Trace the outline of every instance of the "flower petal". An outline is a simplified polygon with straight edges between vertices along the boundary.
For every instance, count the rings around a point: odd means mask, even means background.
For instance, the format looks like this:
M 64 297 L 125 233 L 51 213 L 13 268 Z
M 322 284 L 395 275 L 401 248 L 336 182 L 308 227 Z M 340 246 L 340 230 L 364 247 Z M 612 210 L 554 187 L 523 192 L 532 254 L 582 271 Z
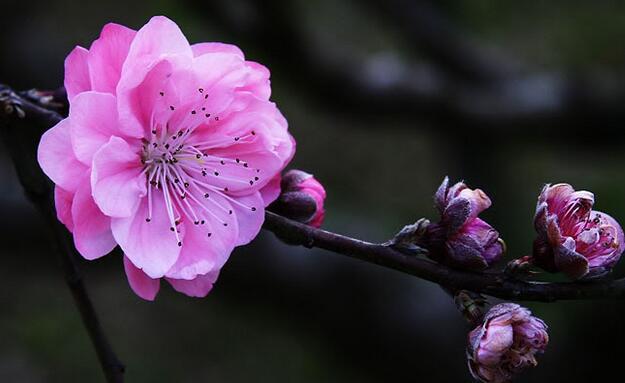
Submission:
M 126 256 L 123 257 L 124 269 L 130 286 L 135 293 L 140 297 L 146 300 L 153 301 L 155 298 L 160 288 L 160 279 L 152 279 L 140 269 L 135 266 Z
M 55 206 L 57 214 L 57 218 L 65 225 L 70 232 L 73 230 L 73 223 L 71 210 L 74 194 L 63 189 L 58 186 L 55 186 L 54 190 Z
M 70 103 L 76 95 L 82 92 L 91 90 L 91 83 L 88 62 L 89 51 L 82 47 L 76 46 L 65 60 L 65 75 L 64 84 Z
M 166 209 L 163 194 L 161 190 L 151 193 L 152 205 L 152 212 L 150 222 L 145 221 L 149 216 L 149 198 L 143 198 L 136 211 L 131 217 L 111 218 L 111 228 L 115 239 L 126 255 L 134 265 L 141 269 L 151 278 L 160 278 L 167 272 L 176 261 L 180 253 L 180 247 L 174 233 L 170 230 L 171 224 Z M 179 237 L 182 242 L 185 232 L 182 228 Z
M 71 137 L 72 147 L 76 156 L 80 161 L 88 166 L 92 164 L 93 155 L 113 136 L 128 137 L 133 137 L 126 132 L 120 129 L 117 114 L 116 98 L 112 94 L 93 92 L 84 92 L 75 97 L 70 106 L 71 132 Z
M 116 88 L 121 76 L 121 72 L 123 64 L 127 56 L 132 41 L 135 36 L 136 31 L 115 23 L 109 23 L 103 27 L 100 37 L 90 47 L 88 58 L 89 72 L 93 91 L 115 94 Z
M 236 46 L 231 44 L 215 42 L 207 42 L 205 43 L 198 43 L 191 45 L 191 48 L 195 57 L 210 53 L 226 53 L 233 54 L 237 56 L 243 60 L 244 56 L 243 52 Z
M 261 196 L 263 199 L 265 207 L 268 206 L 277 199 L 280 194 L 281 190 L 280 184 L 281 182 L 281 176 L 279 173 L 274 177 L 264 186 L 260 190 Z
M 114 135 L 93 157 L 93 165 L 91 175 L 91 182 L 94 200 L 104 214 L 113 217 L 127 217 L 133 214 L 142 198 L 146 193 L 146 180 L 142 173 L 142 164 L 139 156 L 126 141 Z
M 70 135 L 70 128 L 71 124 L 70 120 L 66 118 L 44 133 L 39 144 L 38 151 L 38 161 L 45 174 L 57 185 L 69 192 L 74 192 L 77 188 L 84 175 L 87 171 L 87 167 L 77 160 L 72 149 Z
M 184 242 L 177 261 L 166 274 L 167 277 L 175 279 L 192 279 L 199 275 L 205 274 L 211 271 L 220 269 L 230 256 L 239 238 L 238 218 L 234 213 L 235 209 L 226 198 L 217 193 L 211 193 L 205 207 L 213 211 L 203 215 L 204 224 L 197 224 L 188 221 L 184 221 L 185 233 Z M 203 196 L 195 197 L 201 200 Z M 234 211 L 230 215 L 229 211 Z
M 572 237 L 567 237 L 562 245 L 558 246 L 554 249 L 554 260 L 556 267 L 572 279 L 579 279 L 588 273 L 588 262 L 585 257 L 575 251 L 575 241 Z
M 79 253 L 86 259 L 91 260 L 98 258 L 107 254 L 113 250 L 117 245 L 112 235 L 110 225 L 110 218 L 105 216 L 99 209 L 95 203 L 91 195 L 91 189 L 88 177 L 84 177 L 75 194 L 71 209 L 73 225 L 73 234 L 75 246 Z
M 219 275 L 219 270 L 215 270 L 203 275 L 198 276 L 191 280 L 178 279 L 166 278 L 166 279 L 176 291 L 183 293 L 191 297 L 204 297 L 211 291 L 213 286 Z
M 264 221 L 264 200 L 259 192 L 256 192 L 250 195 L 238 197 L 233 197 L 237 202 L 230 202 L 238 223 L 239 231 L 238 239 L 236 245 L 238 246 L 247 244 L 253 240 L 259 233 Z

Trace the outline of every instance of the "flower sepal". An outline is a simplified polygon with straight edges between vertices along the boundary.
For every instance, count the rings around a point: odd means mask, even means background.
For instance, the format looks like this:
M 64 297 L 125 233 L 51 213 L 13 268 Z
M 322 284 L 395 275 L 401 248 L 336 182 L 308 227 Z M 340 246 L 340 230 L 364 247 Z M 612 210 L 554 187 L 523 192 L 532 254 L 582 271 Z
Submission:
M 428 255 L 428 250 L 419 245 L 423 242 L 425 236 L 427 233 L 427 229 L 430 224 L 429 220 L 425 218 L 421 218 L 416 222 L 412 224 L 404 226 L 387 244 L 389 246 L 399 251 L 404 254 L 413 256 L 424 255 Z

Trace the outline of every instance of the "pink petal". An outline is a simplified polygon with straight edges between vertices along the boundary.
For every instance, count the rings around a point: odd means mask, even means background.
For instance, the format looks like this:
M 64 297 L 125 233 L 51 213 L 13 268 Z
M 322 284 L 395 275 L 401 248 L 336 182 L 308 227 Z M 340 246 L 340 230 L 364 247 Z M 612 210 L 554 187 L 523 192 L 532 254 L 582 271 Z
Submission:
M 259 233 L 264 221 L 264 201 L 259 191 L 247 196 L 234 197 L 237 203 L 233 202 L 231 204 L 239 226 L 239 235 L 235 246 L 245 245 L 252 241 Z
M 67 191 L 63 189 L 56 185 L 54 189 L 55 205 L 57 214 L 57 218 L 65 225 L 70 232 L 73 230 L 73 223 L 72 219 L 71 208 L 74 196 L 73 193 Z
M 255 95 L 262 100 L 269 100 L 271 93 L 270 80 L 270 72 L 266 67 L 258 63 L 247 60 L 246 65 L 249 71 L 247 82 L 245 86 L 240 88 L 241 91 L 248 91 Z
M 146 222 L 149 212 L 148 198 L 143 198 L 134 215 L 127 217 L 111 219 L 111 227 L 114 237 L 126 255 L 134 265 L 141 269 L 152 278 L 160 278 L 169 270 L 176 261 L 180 253 L 180 248 L 174 233 L 170 230 L 171 224 L 166 210 L 163 192 L 159 190 L 152 193 L 152 214 L 150 222 Z M 178 237 L 183 241 L 185 233 L 182 226 Z
M 90 183 L 88 177 L 84 177 L 80 185 L 75 194 L 72 206 L 73 234 L 75 246 L 79 253 L 86 259 L 91 260 L 98 258 L 107 254 L 115 248 L 116 244 L 111 232 L 110 225 L 110 218 L 103 215 L 93 200 L 91 193 Z
M 44 133 L 39 144 L 38 151 L 38 162 L 44 172 L 54 183 L 67 191 L 74 192 L 77 188 L 84 175 L 87 171 L 87 167 L 77 160 L 72 149 L 70 135 L 70 120 L 66 118 Z
M 237 46 L 230 44 L 215 42 L 209 42 L 205 43 L 199 43 L 191 45 L 191 48 L 195 57 L 203 55 L 209 53 L 228 53 L 233 54 L 237 56 L 242 59 L 244 59 L 244 54 Z
M 88 57 L 89 51 L 82 47 L 76 46 L 65 60 L 65 76 L 64 85 L 70 102 L 76 95 L 82 92 L 91 90 L 91 84 L 88 63 Z
M 261 196 L 263 199 L 265 208 L 267 206 L 277 199 L 280 194 L 281 190 L 280 184 L 281 182 L 281 176 L 279 173 L 269 181 L 264 187 L 260 189 Z
M 115 94 L 116 88 L 120 78 L 122 67 L 127 55 L 132 41 L 136 33 L 136 31 L 115 23 L 109 23 L 103 28 L 99 38 L 91 45 L 88 58 L 92 88 L 95 91 Z
M 128 70 L 137 64 L 137 61 L 144 62 L 145 58 L 154 60 L 163 55 L 183 54 L 192 57 L 193 53 L 187 40 L 175 22 L 163 16 L 153 16 L 149 22 L 138 31 L 130 47 L 126 61 L 124 64 L 124 71 Z
M 123 258 L 124 267 L 130 287 L 140 297 L 146 300 L 153 301 L 155 298 L 160 288 L 160 279 L 152 279 L 140 269 L 135 266 L 125 255 Z
M 80 161 L 88 166 L 91 166 L 93 156 L 113 135 L 126 137 L 127 135 L 120 131 L 117 116 L 116 100 L 114 96 L 110 94 L 93 92 L 84 92 L 75 97 L 70 106 L 69 118 L 71 119 L 71 137 L 72 147 L 76 156 Z
M 132 42 L 126 59 L 123 65 L 121 77 L 117 88 L 120 122 L 129 130 L 141 135 L 146 123 L 150 121 L 151 115 L 145 113 L 147 109 L 152 109 L 155 101 L 155 96 L 161 91 L 164 84 L 174 68 L 181 69 L 190 67 L 193 58 L 193 54 L 188 42 L 176 24 L 172 21 L 162 16 L 156 16 L 138 31 Z M 142 94 L 138 94 L 137 88 L 146 82 L 149 89 Z M 147 75 L 154 70 L 157 70 L 150 80 L 145 79 Z
M 93 165 L 91 175 L 91 182 L 94 200 L 104 214 L 113 217 L 128 217 L 134 213 L 142 197 L 146 195 L 146 180 L 142 173 L 142 166 L 140 157 L 128 143 L 119 137 L 113 136 L 109 141 L 97 151 L 93 158 Z
M 184 242 L 178 260 L 166 274 L 167 277 L 177 279 L 192 279 L 199 275 L 205 274 L 216 269 L 220 269 L 229 257 L 239 237 L 239 227 L 235 213 L 234 205 L 218 193 L 211 193 L 206 206 L 212 210 L 210 214 L 205 214 L 205 223 L 197 225 L 187 220 L 183 223 L 185 231 Z M 197 196 L 198 200 L 205 197 Z M 225 227 L 223 223 L 229 224 Z M 233 213 L 229 214 L 230 209 Z
M 166 279 L 176 291 L 183 293 L 191 297 L 205 297 L 211 290 L 219 274 L 219 270 L 209 272 L 205 275 L 201 275 L 191 280 L 177 279 L 166 278 Z

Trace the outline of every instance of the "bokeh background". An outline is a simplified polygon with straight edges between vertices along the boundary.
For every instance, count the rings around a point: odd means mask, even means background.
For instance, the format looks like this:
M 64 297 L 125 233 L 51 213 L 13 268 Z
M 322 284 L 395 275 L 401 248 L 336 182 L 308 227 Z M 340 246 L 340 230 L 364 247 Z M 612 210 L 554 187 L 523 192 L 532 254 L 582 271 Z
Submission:
M 164 14 L 176 20 L 191 42 L 220 41 L 238 44 L 250 59 L 264 63 L 272 70 L 273 97 L 288 119 L 299 148 L 292 166 L 314 173 L 328 190 L 326 228 L 373 241 L 385 241 L 404 225 L 424 216 L 435 218 L 431 196 L 445 174 L 485 190 L 495 202 L 484 217 L 498 229 L 508 245 L 508 259 L 528 254 L 531 248 L 533 205 L 543 183 L 564 181 L 596 193 L 596 206 L 625 223 L 625 107 L 625 3 L 616 1 L 533 1 L 275 0 L 132 1 L 4 0 L 0 2 L 0 81 L 19 89 L 55 88 L 62 84 L 64 56 L 76 45 L 88 46 L 110 20 L 138 29 L 153 15 Z M 471 382 L 463 355 L 468 328 L 448 297 L 437 285 L 323 251 L 288 247 L 265 231 L 249 246 L 235 250 L 211 295 L 198 301 L 164 288 L 154 303 L 141 301 L 128 287 L 119 255 L 80 264 L 102 322 L 127 369 L 128 382 L 371 382 L 394 381 Z M 0 152 L 0 382 L 99 382 L 104 380 L 77 311 L 43 235 L 43 223 L 25 199 L 3 148 Z M 625 301 L 595 301 L 527 305 L 550 325 L 551 344 L 537 367 L 520 378 L 531 382 L 604 380 L 622 373 Z

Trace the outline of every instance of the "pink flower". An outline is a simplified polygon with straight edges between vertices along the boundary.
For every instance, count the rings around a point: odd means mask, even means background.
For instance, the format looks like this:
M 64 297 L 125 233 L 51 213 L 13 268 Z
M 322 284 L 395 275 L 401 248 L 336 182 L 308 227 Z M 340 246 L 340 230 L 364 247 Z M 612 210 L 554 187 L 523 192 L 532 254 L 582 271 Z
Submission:
M 292 158 L 296 145 L 287 130 L 287 122 L 270 99 L 269 71 L 259 64 L 245 60 L 242 52 L 236 46 L 218 43 L 189 44 L 175 22 L 158 15 L 137 31 L 115 24 L 107 24 L 88 50 L 77 46 L 65 61 L 65 85 L 70 103 L 69 116 L 44 134 L 39 147 L 38 160 L 45 173 L 54 181 L 58 217 L 72 232 L 77 250 L 88 260 L 100 258 L 119 244 L 125 255 L 124 264 L 131 287 L 140 297 L 152 300 L 158 292 L 160 279 L 164 278 L 177 290 L 191 296 L 206 296 L 234 247 L 248 243 L 258 234 L 264 219 L 264 207 L 278 197 L 279 185 L 270 182 Z
M 489 197 L 480 189 L 470 189 L 461 181 L 449 187 L 449 180 L 446 176 L 435 195 L 435 204 L 441 215 L 441 221 L 428 226 L 421 245 L 429 251 L 428 256 L 438 262 L 455 267 L 480 270 L 485 268 L 499 260 L 504 253 L 505 247 L 497 231 L 477 216 L 491 205 Z
M 537 366 L 535 354 L 544 352 L 549 340 L 546 324 L 541 320 L 531 315 L 529 310 L 516 304 L 510 303 L 503 303 L 492 307 L 486 315 L 482 324 L 469 333 L 469 345 L 467 350 L 468 364 L 470 371 L 474 378 L 483 382 L 494 383 L 505 383 L 510 381 L 513 376 L 528 366 Z
M 625 247 L 625 236 L 621 227 L 613 218 L 604 213 L 592 210 L 594 202 L 594 195 L 587 191 L 575 191 L 571 185 L 567 184 L 545 185 L 540 195 L 537 205 L 534 223 L 538 236 L 534 243 L 533 260 L 536 265 L 548 271 L 553 272 L 561 271 L 571 278 L 575 279 L 585 277 L 597 277 L 609 272 L 619 259 Z
M 278 199 L 269 208 L 277 213 L 300 222 L 319 228 L 322 224 L 325 216 L 324 201 L 326 197 L 326 193 L 324 187 L 311 174 L 298 170 L 290 170 L 285 173 L 280 182 L 281 188 L 281 193 Z

